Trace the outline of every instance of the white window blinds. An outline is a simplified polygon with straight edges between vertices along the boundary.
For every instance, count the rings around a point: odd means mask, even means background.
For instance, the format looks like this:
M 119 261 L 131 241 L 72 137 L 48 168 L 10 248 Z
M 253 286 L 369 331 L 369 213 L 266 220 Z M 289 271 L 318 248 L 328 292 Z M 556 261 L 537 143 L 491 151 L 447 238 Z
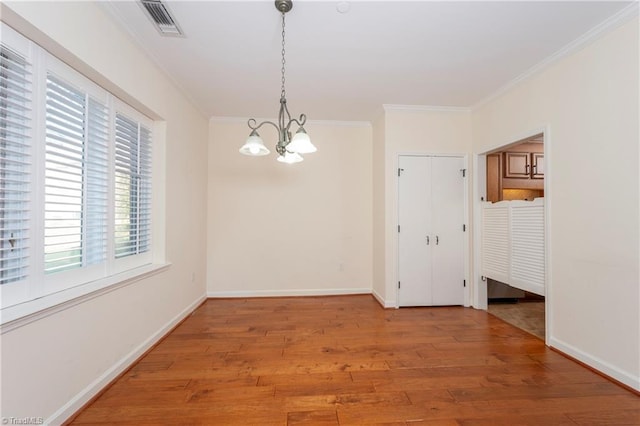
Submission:
M 30 100 L 32 87 L 31 66 L 24 57 L 0 43 L 0 285 L 18 281 L 25 278 L 29 264 L 30 198 L 31 162 L 30 148 L 31 104 Z
M 16 312 L 41 308 L 49 299 L 57 303 L 64 297 L 72 298 L 119 282 L 123 273 L 134 276 L 154 260 L 151 238 L 152 120 L 58 59 L 0 21 L 0 309 Z
M 120 113 L 116 113 L 115 128 L 115 257 L 117 258 L 148 252 L 150 248 L 151 220 L 151 131 L 139 122 Z
M 44 229 L 45 273 L 49 273 L 77 268 L 104 261 L 106 257 L 107 227 L 108 149 L 108 116 L 107 107 L 48 72 L 46 90 L 45 214 Z

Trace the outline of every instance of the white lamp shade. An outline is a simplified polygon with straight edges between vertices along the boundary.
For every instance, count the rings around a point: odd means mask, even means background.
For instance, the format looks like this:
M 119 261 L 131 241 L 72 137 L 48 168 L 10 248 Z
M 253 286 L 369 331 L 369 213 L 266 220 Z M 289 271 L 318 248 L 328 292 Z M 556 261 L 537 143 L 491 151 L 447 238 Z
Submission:
M 286 147 L 288 151 L 295 152 L 301 154 L 313 153 L 317 151 L 317 148 L 311 143 L 310 138 L 306 132 L 303 127 L 300 127 L 292 139 L 290 143 Z
M 239 150 L 239 152 L 245 155 L 254 156 L 262 156 L 267 155 L 270 153 L 269 149 L 265 146 L 263 141 L 257 132 L 254 130 L 249 137 L 243 146 Z
M 278 156 L 277 161 L 284 163 L 291 164 L 297 163 L 303 161 L 303 157 L 297 153 L 293 152 L 285 151 L 285 154 L 283 155 Z

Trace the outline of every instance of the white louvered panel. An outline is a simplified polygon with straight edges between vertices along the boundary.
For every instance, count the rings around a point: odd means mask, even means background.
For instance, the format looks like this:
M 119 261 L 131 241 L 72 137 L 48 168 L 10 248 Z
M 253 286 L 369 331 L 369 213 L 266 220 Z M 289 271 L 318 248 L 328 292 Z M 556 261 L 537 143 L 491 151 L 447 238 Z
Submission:
M 86 152 L 85 159 L 86 163 L 85 198 L 84 212 L 85 222 L 85 261 L 87 265 L 97 264 L 107 260 L 108 218 L 109 150 L 108 146 L 109 142 L 109 113 L 107 107 L 94 99 L 89 98 L 88 106 Z
M 509 222 L 508 224 L 509 213 L 507 207 L 496 207 L 488 203 L 484 205 L 483 212 L 482 245 L 483 258 L 482 259 L 482 275 L 498 280 L 506 280 L 509 274 Z
M 49 73 L 47 77 L 46 96 L 45 207 L 44 247 L 45 251 L 45 272 L 50 273 L 79 268 L 106 261 L 107 252 L 108 184 L 109 180 L 108 159 L 108 111 L 105 105 L 89 97 L 84 92 Z
M 115 254 L 117 258 L 148 252 L 150 248 L 151 218 L 151 131 L 136 121 L 118 112 L 116 116 L 115 173 Z
M 30 131 L 31 123 L 30 113 L 31 109 L 31 64 L 21 55 L 4 44 L 0 44 L 0 220 L 0 285 L 20 281 L 27 277 L 30 252 L 29 232 L 31 227 L 30 214 L 31 205 L 29 200 L 31 173 L 31 157 L 30 153 L 31 141 Z
M 512 211 L 511 244 L 511 285 L 537 294 L 544 295 L 545 279 L 545 268 L 544 219 L 544 205 L 529 205 L 527 206 L 513 206 Z
M 45 219 L 44 228 L 45 272 L 49 273 L 82 267 L 82 229 L 84 146 L 85 95 L 81 92 L 50 74 L 47 76 L 46 97 L 46 138 L 45 169 Z
M 140 204 L 139 221 L 140 232 L 139 251 L 146 252 L 150 250 L 151 240 L 151 185 L 152 177 L 151 173 L 152 159 L 151 155 L 152 151 L 151 143 L 152 139 L 152 132 L 144 126 L 140 124 L 140 195 L 139 200 Z

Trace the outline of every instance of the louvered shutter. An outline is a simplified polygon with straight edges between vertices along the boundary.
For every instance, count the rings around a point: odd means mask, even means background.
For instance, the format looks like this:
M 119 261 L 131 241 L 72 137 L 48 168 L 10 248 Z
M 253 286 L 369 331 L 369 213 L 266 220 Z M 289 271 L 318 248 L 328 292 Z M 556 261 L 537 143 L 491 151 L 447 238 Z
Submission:
M 31 66 L 24 57 L 3 44 L 0 44 L 0 285 L 22 280 L 26 277 L 29 264 L 30 243 L 29 239 L 30 225 L 30 211 L 32 207 L 30 203 L 31 158 L 30 154 L 31 98 L 32 83 Z
M 115 124 L 115 258 L 121 258 L 127 256 L 144 253 L 150 251 L 151 209 L 151 130 L 137 121 L 117 112 Z
M 106 260 L 108 164 L 108 113 L 106 107 L 52 74 L 48 72 L 46 88 L 45 216 L 44 229 L 45 273 L 59 272 L 101 262 Z

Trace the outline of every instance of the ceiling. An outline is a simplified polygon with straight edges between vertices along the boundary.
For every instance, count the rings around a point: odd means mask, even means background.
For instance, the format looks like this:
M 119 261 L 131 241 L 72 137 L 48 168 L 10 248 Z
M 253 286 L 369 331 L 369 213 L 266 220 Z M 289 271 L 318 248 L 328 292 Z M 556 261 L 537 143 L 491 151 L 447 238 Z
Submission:
M 594 1 L 467 2 L 453 1 L 298 1 L 286 16 L 286 90 L 289 109 L 296 116 L 303 112 L 312 120 L 370 121 L 380 112 L 383 104 L 472 107 L 627 6 L 630 2 Z M 275 117 L 279 106 L 281 54 L 281 18 L 272 1 L 164 1 L 185 33 L 185 38 L 161 36 L 136 1 L 109 1 L 104 6 L 206 116 L 229 117 Z M 338 6 L 350 8 L 347 13 L 338 12 Z

